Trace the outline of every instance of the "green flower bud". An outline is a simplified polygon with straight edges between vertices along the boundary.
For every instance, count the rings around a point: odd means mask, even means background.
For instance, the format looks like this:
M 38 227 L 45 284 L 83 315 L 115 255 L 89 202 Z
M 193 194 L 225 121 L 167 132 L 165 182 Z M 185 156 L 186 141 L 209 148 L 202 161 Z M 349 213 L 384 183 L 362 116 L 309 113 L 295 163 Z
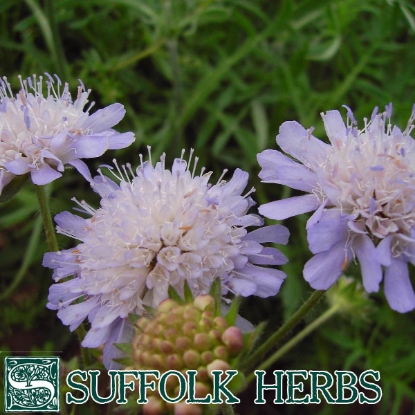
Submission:
M 202 311 L 207 310 L 213 311 L 214 307 L 215 301 L 213 297 L 209 295 L 200 295 L 195 298 L 195 299 L 193 303 L 195 307 Z
M 207 369 L 209 377 L 213 380 L 213 376 L 211 372 L 214 370 L 221 370 L 224 372 L 230 369 L 230 365 L 226 362 L 222 360 L 218 359 L 216 359 L 211 363 L 207 365 Z M 222 374 L 225 375 L 225 373 Z
M 218 316 L 214 318 L 214 322 L 216 327 L 225 329 L 229 326 L 228 325 L 226 321 L 222 316 Z
M 188 350 L 184 352 L 183 359 L 183 360 L 186 366 L 190 369 L 195 369 L 199 366 L 200 362 L 200 355 L 197 351 L 193 350 Z
M 195 397 L 203 399 L 212 390 L 211 371 L 219 369 L 225 371 L 231 368 L 228 360 L 229 356 L 234 356 L 243 348 L 243 338 L 240 330 L 235 327 L 229 327 L 226 319 L 215 314 L 215 299 L 209 295 L 197 296 L 191 303 L 179 304 L 171 299 L 162 302 L 155 311 L 152 318 L 142 317 L 136 323 L 136 333 L 132 341 L 132 368 L 140 370 L 159 370 L 161 375 L 170 370 L 180 371 L 183 375 L 187 376 L 186 370 L 196 370 Z M 174 404 L 164 402 L 158 393 L 156 387 L 156 391 L 148 391 L 149 404 L 144 405 L 144 415 L 174 414 L 181 415 L 201 415 L 203 406 L 195 404 L 186 404 L 184 400 Z M 178 396 L 179 381 L 176 376 L 168 376 L 166 383 L 166 393 L 170 396 Z
M 166 340 L 164 341 L 162 341 L 160 345 L 160 351 L 165 354 L 170 354 L 174 352 L 174 347 L 172 343 Z
M 242 333 L 240 329 L 236 327 L 232 326 L 233 327 L 228 327 L 223 333 L 221 338 L 223 342 L 227 347 L 227 348 L 231 354 L 231 355 L 235 355 L 242 350 L 244 343 Z
M 158 311 L 161 312 L 168 312 L 176 306 L 177 304 L 175 301 L 169 298 L 160 303 L 158 307 Z
M 183 361 L 181 357 L 180 356 L 176 354 L 172 354 L 172 355 L 167 356 L 166 361 L 166 366 L 167 370 L 179 370 L 181 369 L 183 365 Z
M 192 343 L 190 339 L 186 337 L 180 337 L 176 339 L 176 349 L 183 352 L 191 348 Z
M 193 343 L 197 350 L 202 351 L 209 350 L 212 344 L 211 338 L 210 338 L 208 334 L 204 333 L 196 333 L 193 340 Z
M 163 400 L 151 396 L 148 398 L 148 402 L 143 408 L 143 414 L 146 415 L 161 415 L 165 414 L 165 406 Z
M 184 402 L 179 402 L 174 405 L 174 415 L 202 415 L 202 409 L 200 405 L 191 404 L 187 404 Z
M 227 360 L 228 356 L 228 352 L 226 347 L 223 345 L 219 345 L 214 349 L 214 353 L 215 357 L 216 357 L 223 360 Z
M 201 354 L 202 359 L 203 363 L 207 364 L 211 363 L 214 359 L 214 354 L 210 351 L 206 351 Z

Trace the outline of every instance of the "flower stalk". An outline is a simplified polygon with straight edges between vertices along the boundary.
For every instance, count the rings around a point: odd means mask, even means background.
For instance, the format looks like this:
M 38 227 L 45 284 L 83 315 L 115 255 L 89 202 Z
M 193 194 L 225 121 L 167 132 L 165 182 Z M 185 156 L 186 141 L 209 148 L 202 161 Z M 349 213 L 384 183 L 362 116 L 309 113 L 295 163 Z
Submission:
M 339 304 L 335 304 L 327 310 L 315 320 L 308 325 L 301 331 L 280 348 L 260 365 L 258 367 L 256 370 L 265 370 L 273 364 L 286 353 L 290 350 L 308 335 L 328 320 L 342 308 Z M 254 373 L 250 373 L 247 377 L 247 383 L 250 383 L 254 379 L 255 375 Z
M 50 186 L 35 186 L 36 194 L 38 199 L 40 211 L 42 216 L 43 224 L 45 231 L 47 241 L 49 250 L 53 252 L 58 251 L 58 245 L 57 241 L 54 227 L 51 215 L 49 204 Z
M 290 331 L 297 325 L 320 300 L 324 295 L 326 291 L 322 291 L 316 290 L 311 295 L 295 313 L 272 335 L 249 357 L 245 361 L 242 367 L 244 370 L 252 366 L 256 363 L 271 349 Z
M 221 407 L 222 415 L 234 415 L 235 413 L 233 408 L 231 404 L 223 403 Z
M 58 245 L 55 230 L 53 223 L 50 209 L 49 204 L 49 193 L 50 186 L 35 186 L 37 196 L 41 213 L 47 241 L 49 249 L 52 253 L 58 251 Z M 89 367 L 91 364 L 91 360 L 89 352 L 86 348 L 81 347 L 82 356 L 82 360 L 81 367 Z M 77 328 L 76 332 L 80 343 L 81 343 L 85 336 L 86 331 L 83 325 L 82 325 Z

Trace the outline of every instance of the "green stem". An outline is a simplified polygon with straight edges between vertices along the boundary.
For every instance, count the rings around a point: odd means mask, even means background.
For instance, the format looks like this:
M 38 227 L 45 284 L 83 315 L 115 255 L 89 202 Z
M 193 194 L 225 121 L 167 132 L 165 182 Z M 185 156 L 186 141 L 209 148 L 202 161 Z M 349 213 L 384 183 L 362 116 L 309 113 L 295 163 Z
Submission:
M 34 225 L 24 257 L 19 269 L 12 282 L 7 288 L 0 296 L 0 302 L 6 299 L 16 290 L 26 274 L 27 271 L 32 262 L 36 252 L 38 246 L 41 233 L 42 225 L 41 217 L 37 217 L 34 223 Z
M 54 252 L 58 251 L 58 245 L 57 241 L 54 227 L 49 206 L 49 195 L 47 191 L 45 186 L 39 186 L 35 185 L 36 193 L 38 200 L 43 222 L 43 225 L 45 230 L 49 251 Z
M 91 357 L 88 348 L 82 347 L 82 345 L 81 344 L 86 334 L 86 330 L 84 324 L 82 324 L 76 329 L 76 333 L 78 337 L 79 342 L 81 346 L 80 347 L 82 356 L 82 360 L 80 363 L 80 368 L 82 369 L 89 368 L 91 365 Z
M 64 393 L 60 393 L 60 411 L 61 415 L 66 415 L 68 414 L 66 406 L 65 395 Z
M 246 369 L 254 365 L 258 361 L 282 339 L 288 332 L 292 330 L 321 299 L 324 295 L 326 291 L 323 290 L 319 291 L 314 291 L 311 295 L 295 313 L 272 335 L 250 356 L 245 360 L 241 366 L 241 369 Z
M 76 334 L 77 334 L 80 345 L 81 355 L 82 357 L 80 363 L 80 369 L 90 368 L 91 366 L 91 356 L 88 348 L 82 347 L 81 343 L 85 336 L 86 332 L 85 326 L 82 322 L 81 324 L 76 330 Z M 100 415 L 101 411 L 98 408 L 94 400 L 90 398 L 89 401 L 90 407 L 92 414 L 93 415 Z
M 233 409 L 232 405 L 225 403 L 224 402 L 221 406 L 221 409 L 222 415 L 233 415 L 235 414 Z
M 40 208 L 49 249 L 52 253 L 58 251 L 58 246 L 50 210 L 49 205 L 49 196 L 46 190 L 45 186 L 35 186 Z M 91 365 L 91 359 L 90 354 L 88 349 L 81 346 L 82 360 L 80 366 L 81 368 L 90 367 Z M 84 326 L 82 323 L 76 330 L 80 345 L 83 340 L 85 336 L 86 331 Z M 98 415 L 99 412 L 94 403 L 91 399 L 91 407 L 92 413 Z
M 259 366 L 256 370 L 264 370 L 268 368 L 287 352 L 302 340 L 309 334 L 337 313 L 340 308 L 339 304 L 335 304 L 315 320 L 308 325 L 300 332 L 280 348 L 272 355 Z M 251 382 L 255 378 L 255 374 L 251 372 L 251 374 L 247 376 L 247 383 Z

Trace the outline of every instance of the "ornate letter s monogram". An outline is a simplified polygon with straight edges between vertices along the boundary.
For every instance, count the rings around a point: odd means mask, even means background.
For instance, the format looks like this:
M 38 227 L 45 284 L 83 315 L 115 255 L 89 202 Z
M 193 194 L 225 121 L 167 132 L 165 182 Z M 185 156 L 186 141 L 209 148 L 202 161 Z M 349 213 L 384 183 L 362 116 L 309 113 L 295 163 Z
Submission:
M 33 412 L 41 410 L 44 412 L 55 412 L 59 411 L 59 358 L 53 357 L 36 358 L 32 357 L 5 357 L 5 412 L 17 412 L 22 411 L 29 412 Z

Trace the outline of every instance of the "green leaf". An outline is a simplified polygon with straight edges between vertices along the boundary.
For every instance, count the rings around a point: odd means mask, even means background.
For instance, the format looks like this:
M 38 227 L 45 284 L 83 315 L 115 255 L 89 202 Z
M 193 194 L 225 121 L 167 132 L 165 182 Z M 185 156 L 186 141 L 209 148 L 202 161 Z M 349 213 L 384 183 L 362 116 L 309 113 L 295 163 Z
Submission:
M 269 135 L 269 131 L 268 118 L 266 112 L 265 107 L 263 103 L 257 99 L 252 100 L 252 117 L 256 135 L 258 151 L 263 151 L 266 147 Z
M 152 317 L 154 317 L 156 312 L 156 311 L 157 310 L 152 307 L 145 305 L 143 305 L 143 307 L 148 314 L 149 315 Z
M 403 4 L 398 5 L 400 6 L 401 10 L 406 18 L 410 26 L 412 31 L 415 32 L 415 17 L 413 13 L 411 13 L 410 9 Z
M 117 358 L 113 359 L 113 361 L 119 363 L 123 366 L 125 367 L 131 365 L 132 363 L 131 358 L 121 357 L 123 358 Z
M 188 303 L 193 302 L 194 298 L 191 290 L 187 280 L 185 280 L 184 285 L 184 299 L 186 303 Z
M 133 354 L 132 353 L 132 345 L 129 343 L 113 343 L 114 346 L 121 351 L 129 355 Z
M 253 332 L 243 334 L 244 338 L 244 342 L 247 346 L 248 354 L 250 354 L 253 350 L 257 344 L 260 338 L 264 331 L 266 324 L 266 322 L 262 322 L 257 326 Z
M 181 305 L 185 304 L 185 302 L 175 289 L 174 287 L 170 285 L 168 289 L 168 293 L 169 297 L 170 298 L 177 302 L 177 303 Z
M 342 43 L 342 40 L 340 36 L 336 36 L 327 40 L 324 40 L 318 43 L 311 48 L 308 55 L 308 59 L 316 61 L 326 61 L 333 58 L 338 51 Z
M 231 326 L 235 325 L 235 322 L 238 314 L 239 308 L 241 302 L 241 298 L 242 297 L 238 296 L 233 299 L 233 300 L 230 307 L 228 312 L 225 318 L 228 324 Z
M 141 318 L 144 316 L 132 313 L 129 313 L 128 318 L 131 323 L 134 324 Z
M 25 186 L 29 180 L 30 175 L 28 174 L 24 174 L 26 175 L 20 175 L 15 177 L 9 184 L 4 187 L 1 193 L 0 198 L 0 203 L 2 203 L 6 202 L 22 189 Z
M 213 283 L 210 289 L 209 295 L 210 294 L 215 300 L 215 315 L 220 315 L 220 307 L 221 287 L 221 282 L 219 278 L 217 278 Z

